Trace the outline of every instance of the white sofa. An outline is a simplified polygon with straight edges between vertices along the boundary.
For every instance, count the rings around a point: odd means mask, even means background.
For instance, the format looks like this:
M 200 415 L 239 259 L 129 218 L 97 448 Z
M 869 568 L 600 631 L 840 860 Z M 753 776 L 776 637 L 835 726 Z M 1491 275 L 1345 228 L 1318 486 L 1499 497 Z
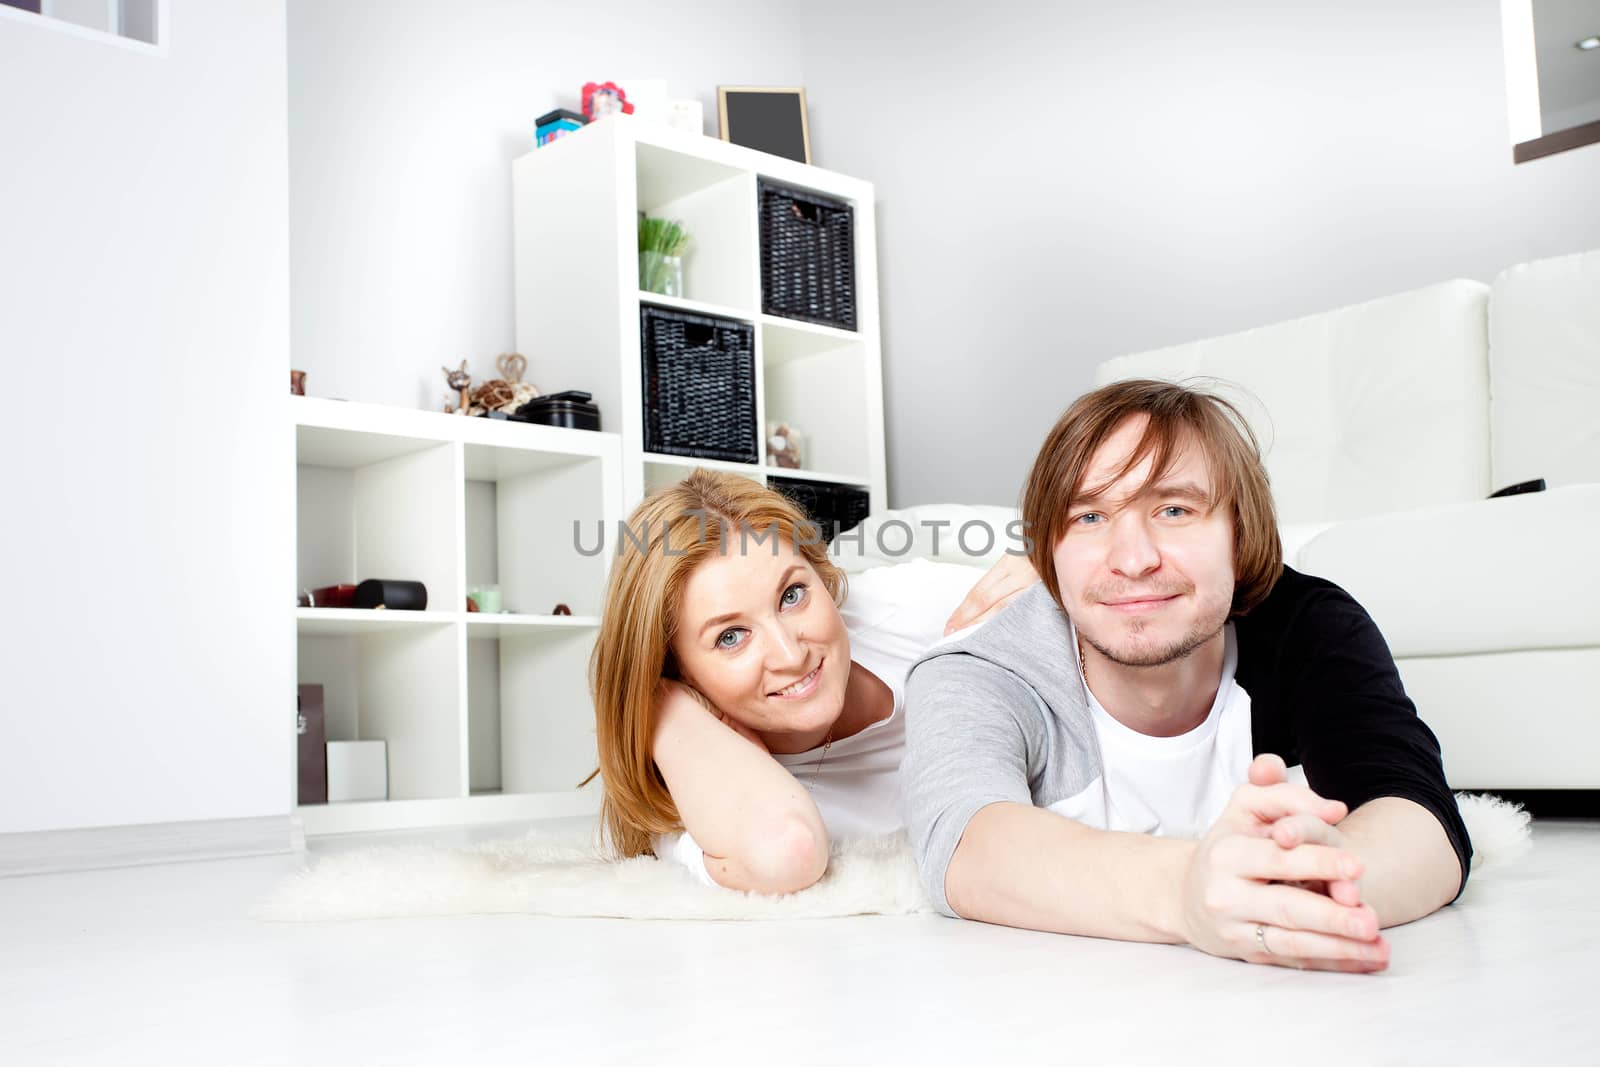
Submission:
M 1392 648 L 1408 691 L 1441 741 L 1448 779 L 1458 789 L 1600 789 L 1600 251 L 1512 266 L 1487 286 L 1470 280 L 1451 282 L 1229 336 L 1113 359 L 1098 368 L 1097 384 L 1134 377 L 1205 381 L 1239 403 L 1262 442 L 1283 526 L 1286 563 L 1343 585 L 1371 612 Z M 981 518 L 1003 529 L 1014 509 L 942 507 L 881 514 L 869 520 L 868 544 L 885 521 Z M 1542 476 L 1547 492 L 1486 500 L 1494 490 Z M 990 563 L 1005 545 L 976 560 L 953 545 L 949 527 L 938 556 L 963 562 Z M 933 555 L 925 535 L 910 555 Z

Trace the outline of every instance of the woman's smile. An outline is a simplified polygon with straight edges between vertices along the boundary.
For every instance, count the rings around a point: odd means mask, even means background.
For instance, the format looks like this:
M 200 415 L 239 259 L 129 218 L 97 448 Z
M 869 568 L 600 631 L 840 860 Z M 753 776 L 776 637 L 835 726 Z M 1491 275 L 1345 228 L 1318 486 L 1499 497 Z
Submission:
M 817 690 L 820 679 L 820 673 L 825 660 L 821 660 L 810 673 L 794 683 L 768 695 L 773 699 L 788 700 L 800 700 L 809 697 Z

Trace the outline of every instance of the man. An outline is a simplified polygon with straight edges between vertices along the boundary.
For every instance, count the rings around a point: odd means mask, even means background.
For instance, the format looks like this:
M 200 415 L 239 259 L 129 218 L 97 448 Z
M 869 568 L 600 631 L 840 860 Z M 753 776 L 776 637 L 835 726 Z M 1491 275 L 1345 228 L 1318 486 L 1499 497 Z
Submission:
M 946 914 L 1014 926 L 1132 940 L 1191 944 L 1212 954 L 1255 962 L 1333 970 L 1376 971 L 1388 966 L 1389 946 L 1379 929 L 1429 914 L 1458 896 L 1470 865 L 1471 846 L 1443 774 L 1437 742 L 1406 696 L 1387 646 L 1367 613 L 1339 587 L 1284 567 L 1270 491 L 1255 440 L 1236 410 L 1220 399 L 1170 383 L 1134 380 L 1103 387 L 1074 403 L 1047 437 L 1028 480 L 1022 509 L 1038 581 L 982 626 L 932 650 L 907 679 L 908 750 L 902 772 L 908 826 L 929 894 Z M 1308 786 L 1288 782 L 1285 765 L 1302 765 Z

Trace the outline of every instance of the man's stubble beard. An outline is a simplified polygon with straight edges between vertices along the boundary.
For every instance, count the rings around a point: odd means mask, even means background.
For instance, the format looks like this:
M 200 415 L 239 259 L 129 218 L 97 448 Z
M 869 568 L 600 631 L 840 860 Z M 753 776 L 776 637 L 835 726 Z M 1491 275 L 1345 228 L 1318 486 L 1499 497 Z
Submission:
M 1200 620 L 1191 631 L 1167 646 L 1137 654 L 1123 655 L 1108 648 L 1080 627 L 1078 632 L 1083 641 L 1108 660 L 1121 666 L 1137 669 L 1150 669 L 1160 667 L 1186 658 L 1222 633 L 1230 613 L 1231 603 L 1220 605 L 1220 610 L 1210 613 L 1208 618 Z M 1144 620 L 1137 620 L 1132 635 L 1136 637 L 1143 626 Z

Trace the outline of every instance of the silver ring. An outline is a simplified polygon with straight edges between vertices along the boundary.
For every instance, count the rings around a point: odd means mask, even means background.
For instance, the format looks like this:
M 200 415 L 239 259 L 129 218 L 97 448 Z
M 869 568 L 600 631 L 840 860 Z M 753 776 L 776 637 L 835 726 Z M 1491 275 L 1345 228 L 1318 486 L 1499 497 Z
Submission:
M 1255 929 L 1255 938 L 1262 951 L 1269 955 L 1275 955 L 1267 945 L 1266 940 L 1266 924 L 1258 923 Z

